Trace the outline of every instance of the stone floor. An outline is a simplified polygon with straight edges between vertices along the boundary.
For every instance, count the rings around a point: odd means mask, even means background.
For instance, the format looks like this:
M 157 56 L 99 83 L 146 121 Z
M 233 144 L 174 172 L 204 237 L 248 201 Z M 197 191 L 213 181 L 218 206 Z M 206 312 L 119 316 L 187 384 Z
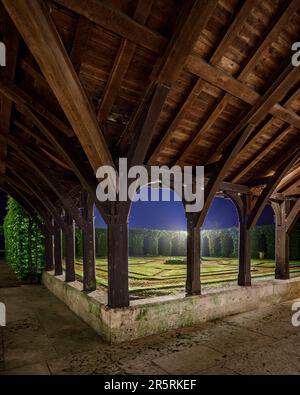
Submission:
M 277 374 L 300 374 L 300 327 L 293 327 L 291 323 L 291 302 L 257 310 L 213 322 L 191 329 L 178 330 L 164 335 L 156 336 L 126 344 L 111 346 L 106 344 L 84 323 L 78 318 L 61 302 L 41 286 L 33 285 L 20 286 L 0 289 L 0 301 L 6 303 L 7 313 L 7 326 L 0 329 L 0 374 L 157 374 Z

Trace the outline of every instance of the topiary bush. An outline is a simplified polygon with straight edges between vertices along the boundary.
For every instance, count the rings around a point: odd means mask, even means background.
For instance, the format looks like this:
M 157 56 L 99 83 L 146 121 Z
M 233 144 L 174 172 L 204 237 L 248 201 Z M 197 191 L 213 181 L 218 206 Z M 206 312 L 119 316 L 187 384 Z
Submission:
M 16 274 L 18 278 L 24 281 L 34 282 L 38 282 L 45 265 L 45 257 L 44 238 L 38 226 L 19 204 L 9 196 L 7 206 L 7 212 L 4 221 L 4 229 L 5 245 L 6 261 Z

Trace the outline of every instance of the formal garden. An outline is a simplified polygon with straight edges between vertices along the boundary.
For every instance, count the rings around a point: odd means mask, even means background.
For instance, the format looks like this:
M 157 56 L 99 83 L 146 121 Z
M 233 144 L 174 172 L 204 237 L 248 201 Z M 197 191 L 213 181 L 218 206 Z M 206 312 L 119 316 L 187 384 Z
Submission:
M 131 229 L 129 233 L 129 283 L 131 294 L 135 297 L 167 294 L 184 290 L 186 278 L 186 231 L 170 231 L 146 229 Z M 15 200 L 9 197 L 7 214 L 4 223 L 4 232 L 6 248 L 6 260 L 21 280 L 31 282 L 38 282 L 44 266 L 44 241 L 41 231 L 35 223 Z M 228 228 L 226 229 L 217 229 L 203 230 L 201 236 L 202 250 L 201 280 L 203 288 L 222 286 L 228 283 L 236 282 L 238 271 L 238 228 Z M 256 226 L 252 232 L 252 262 L 251 269 L 253 280 L 274 277 L 274 255 L 275 229 L 273 225 Z M 106 229 L 97 228 L 95 236 L 96 270 L 96 278 L 98 285 L 107 287 L 107 238 Z M 296 224 L 291 236 L 291 252 L 290 273 L 292 277 L 300 274 L 300 224 Z M 80 280 L 83 273 L 82 257 L 83 253 L 81 231 L 76 228 L 76 274 Z M 63 256 L 65 243 L 63 238 Z

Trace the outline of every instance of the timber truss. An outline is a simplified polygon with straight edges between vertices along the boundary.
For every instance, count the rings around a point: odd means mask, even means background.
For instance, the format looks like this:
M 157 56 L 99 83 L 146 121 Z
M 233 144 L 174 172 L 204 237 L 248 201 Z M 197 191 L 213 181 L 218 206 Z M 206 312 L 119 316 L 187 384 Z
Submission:
M 85 0 L 2 0 L 0 6 L 0 39 L 7 48 L 7 66 L 0 69 L 0 174 L 1 188 L 15 198 L 39 225 L 46 238 L 46 270 L 55 270 L 56 275 L 62 274 L 61 231 L 66 236 L 66 281 L 75 281 L 75 223 L 84 232 L 83 275 L 84 291 L 95 290 L 94 217 L 95 204 L 108 226 L 108 306 L 113 307 L 129 306 L 128 277 L 128 221 L 130 202 L 101 203 L 96 200 L 96 169 L 103 164 L 117 167 L 118 158 L 127 157 L 131 165 L 205 165 L 206 186 L 204 208 L 200 213 L 187 214 L 187 295 L 201 293 L 200 272 L 200 229 L 215 195 L 226 195 L 232 199 L 238 210 L 240 225 L 239 271 L 238 282 L 242 286 L 251 285 L 250 264 L 250 233 L 267 203 L 272 202 L 276 215 L 277 241 L 276 278 L 288 278 L 288 236 L 300 213 L 300 115 L 300 67 L 293 67 L 291 47 L 300 38 L 300 0 L 233 0 L 127 0 L 119 1 Z

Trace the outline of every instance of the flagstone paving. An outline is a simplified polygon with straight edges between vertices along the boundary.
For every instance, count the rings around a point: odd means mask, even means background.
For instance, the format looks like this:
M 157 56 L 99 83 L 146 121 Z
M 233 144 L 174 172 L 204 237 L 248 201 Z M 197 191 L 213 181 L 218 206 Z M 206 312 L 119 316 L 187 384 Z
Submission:
M 128 374 L 227 374 L 300 374 L 300 327 L 293 327 L 291 323 L 292 309 L 292 301 L 215 321 L 193 328 L 184 329 L 161 335 L 157 335 L 129 343 L 117 345 L 108 345 L 91 329 L 76 316 L 61 302 L 41 285 L 20 285 L 14 287 L 0 288 L 0 300 L 6 304 L 7 312 L 7 326 L 0 329 L 0 374 Z

